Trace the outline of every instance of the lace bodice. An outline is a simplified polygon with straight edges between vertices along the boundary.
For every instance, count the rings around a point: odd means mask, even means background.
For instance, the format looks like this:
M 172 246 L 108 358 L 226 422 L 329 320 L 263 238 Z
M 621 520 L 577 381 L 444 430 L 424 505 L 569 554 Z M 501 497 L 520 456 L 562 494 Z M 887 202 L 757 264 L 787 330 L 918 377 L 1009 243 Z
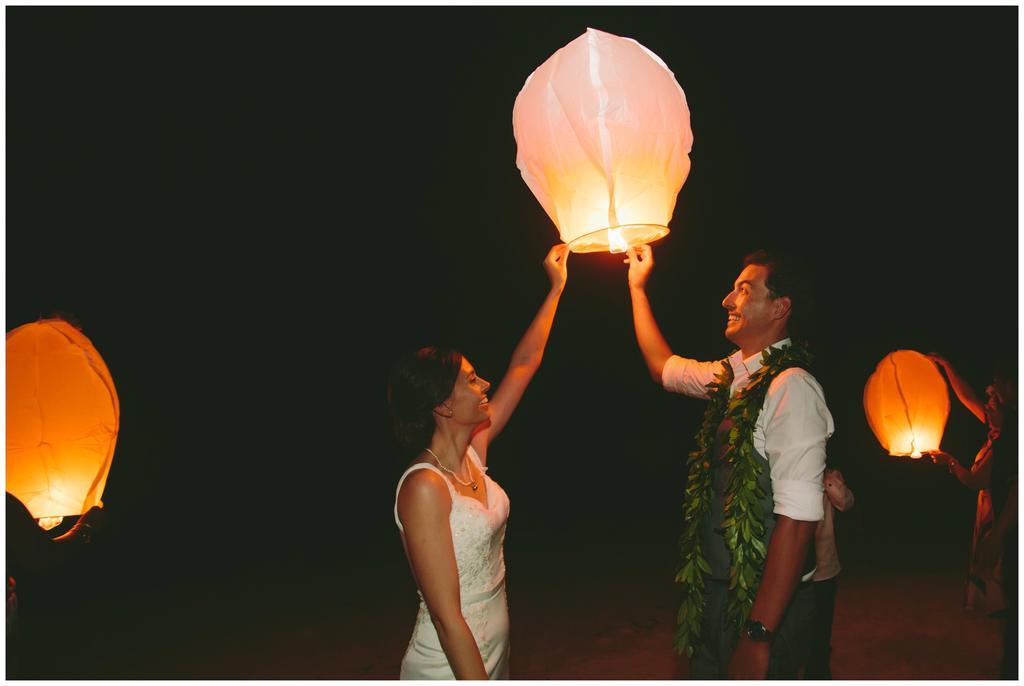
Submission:
M 406 477 L 416 469 L 430 469 L 441 475 L 448 487 L 453 502 L 449 519 L 459 577 L 460 591 L 463 606 L 470 604 L 475 596 L 491 592 L 504 580 L 505 568 L 503 553 L 503 543 L 510 506 L 509 500 L 504 490 L 487 475 L 473 448 L 469 447 L 467 453 L 483 475 L 486 491 L 487 503 L 486 507 L 476 499 L 459 494 L 441 471 L 429 463 L 417 463 L 404 472 L 396 488 L 395 520 L 400 531 L 405 532 L 398 514 L 397 496 Z

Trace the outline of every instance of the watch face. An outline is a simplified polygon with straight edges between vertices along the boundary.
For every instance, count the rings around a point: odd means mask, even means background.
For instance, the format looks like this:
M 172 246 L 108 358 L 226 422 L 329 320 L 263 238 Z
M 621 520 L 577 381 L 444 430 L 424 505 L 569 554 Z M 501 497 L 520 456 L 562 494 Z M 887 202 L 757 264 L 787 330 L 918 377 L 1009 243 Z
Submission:
M 755 641 L 763 641 L 768 639 L 769 632 L 760 621 L 752 620 L 747 622 L 746 631 L 748 638 Z

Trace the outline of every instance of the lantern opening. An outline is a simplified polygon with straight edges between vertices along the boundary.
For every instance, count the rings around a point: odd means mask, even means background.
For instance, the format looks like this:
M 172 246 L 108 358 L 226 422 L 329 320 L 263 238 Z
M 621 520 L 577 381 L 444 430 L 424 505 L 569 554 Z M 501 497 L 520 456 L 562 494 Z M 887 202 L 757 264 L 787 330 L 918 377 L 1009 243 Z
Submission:
M 621 253 L 635 246 L 651 243 L 663 237 L 669 233 L 668 227 L 654 224 L 628 224 L 616 226 L 601 228 L 577 237 L 568 243 L 569 248 L 572 252 L 579 253 L 602 252 Z

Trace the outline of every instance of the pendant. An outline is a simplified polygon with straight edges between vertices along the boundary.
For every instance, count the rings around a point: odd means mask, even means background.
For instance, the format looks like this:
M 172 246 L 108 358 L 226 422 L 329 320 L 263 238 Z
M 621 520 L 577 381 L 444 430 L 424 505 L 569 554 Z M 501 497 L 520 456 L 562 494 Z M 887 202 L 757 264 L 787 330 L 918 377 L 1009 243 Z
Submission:
M 478 486 L 476 482 L 474 481 L 472 482 L 471 483 L 471 487 L 474 492 L 475 492 L 478 490 Z

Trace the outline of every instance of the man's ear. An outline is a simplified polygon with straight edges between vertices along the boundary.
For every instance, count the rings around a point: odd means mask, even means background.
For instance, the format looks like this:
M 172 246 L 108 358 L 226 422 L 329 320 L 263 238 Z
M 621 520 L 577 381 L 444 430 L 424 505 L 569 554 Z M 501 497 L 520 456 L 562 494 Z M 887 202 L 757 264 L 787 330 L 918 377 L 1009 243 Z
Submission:
M 791 297 L 785 296 L 776 297 L 772 302 L 774 319 L 784 319 L 790 314 L 792 305 Z

